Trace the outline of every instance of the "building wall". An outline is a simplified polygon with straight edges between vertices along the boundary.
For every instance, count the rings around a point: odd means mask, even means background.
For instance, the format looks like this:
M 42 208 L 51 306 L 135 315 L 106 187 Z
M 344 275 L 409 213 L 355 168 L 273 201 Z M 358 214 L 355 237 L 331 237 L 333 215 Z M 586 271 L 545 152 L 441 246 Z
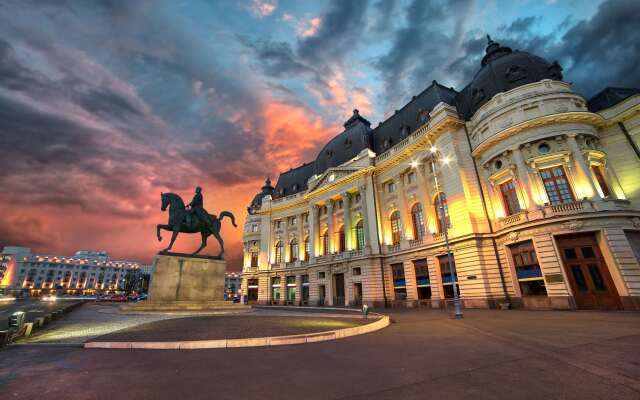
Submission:
M 362 301 L 370 305 L 392 304 L 414 306 L 446 307 L 445 292 L 437 256 L 447 255 L 434 200 L 439 191 L 446 195 L 451 227 L 447 232 L 456 267 L 461 298 L 466 307 L 497 307 L 502 303 L 528 308 L 573 309 L 578 307 L 557 243 L 560 238 L 585 232 L 593 234 L 624 308 L 640 308 L 640 267 L 625 233 L 640 231 L 640 160 L 618 124 L 623 124 L 636 144 L 640 135 L 640 96 L 636 95 L 598 114 L 587 111 L 585 99 L 573 92 L 567 83 L 545 80 L 495 95 L 465 123 L 451 106 L 441 103 L 432 110 L 426 123 L 384 153 L 377 155 L 366 149 L 352 160 L 309 179 L 307 192 L 277 199 L 267 196 L 255 215 L 249 215 L 245 227 L 245 249 L 260 249 L 259 267 L 250 267 L 250 257 L 245 257 L 243 279 L 259 278 L 259 302 L 271 303 L 271 276 L 280 276 L 283 286 L 287 275 L 309 275 L 310 304 L 334 305 L 335 275 L 344 274 L 346 304 L 354 303 L 354 283 L 362 284 Z M 540 171 L 561 167 L 573 199 L 553 205 Z M 512 251 L 513 245 L 531 240 L 539 267 L 539 276 L 520 278 Z M 426 259 L 431 286 L 430 301 L 419 301 L 413 260 Z M 310 259 L 293 261 L 287 244 L 295 237 L 301 247 L 308 234 L 313 245 Z M 362 219 L 365 245 L 358 249 L 356 231 L 346 232 L 346 251 L 339 252 L 339 226 L 354 226 Z M 404 267 L 406 299 L 396 300 L 391 265 L 401 263 Z M 416 202 L 422 205 L 425 235 L 417 238 L 411 211 Z M 547 295 L 533 296 L 523 293 L 520 286 L 527 279 L 543 283 Z M 510 213 L 502 190 L 511 182 L 518 209 Z M 282 263 L 275 263 L 275 244 L 285 242 Z M 330 252 L 322 253 L 323 231 L 330 230 Z M 605 196 L 595 171 L 599 167 L 611 194 Z M 394 242 L 392 215 L 399 214 L 399 241 Z M 321 284 L 327 291 L 324 300 L 318 296 Z M 294 216 L 298 219 L 294 226 L 286 222 Z M 362 275 L 353 275 L 354 267 L 359 267 Z M 302 224 L 304 213 L 309 215 L 309 222 Z M 389 192 L 389 182 L 395 183 L 395 190 Z M 318 278 L 319 272 L 325 272 L 325 279 Z M 436 174 L 431 166 L 436 159 Z

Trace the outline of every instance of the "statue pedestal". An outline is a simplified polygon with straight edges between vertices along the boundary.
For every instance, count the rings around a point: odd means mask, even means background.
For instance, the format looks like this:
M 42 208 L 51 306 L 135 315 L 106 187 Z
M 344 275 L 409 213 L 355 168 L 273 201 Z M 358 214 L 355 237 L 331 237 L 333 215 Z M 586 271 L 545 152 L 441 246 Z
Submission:
M 156 255 L 153 264 L 153 271 L 149 291 L 149 300 L 121 307 L 125 311 L 198 311 L 247 308 L 242 305 L 224 301 L 224 282 L 226 267 L 225 261 L 212 257 L 170 253 Z
M 224 297 L 224 280 L 226 268 L 225 260 L 216 259 L 211 257 L 171 254 L 159 254 L 154 258 L 153 269 L 149 291 L 149 302 L 185 301 L 192 302 L 200 302 L 223 301 Z

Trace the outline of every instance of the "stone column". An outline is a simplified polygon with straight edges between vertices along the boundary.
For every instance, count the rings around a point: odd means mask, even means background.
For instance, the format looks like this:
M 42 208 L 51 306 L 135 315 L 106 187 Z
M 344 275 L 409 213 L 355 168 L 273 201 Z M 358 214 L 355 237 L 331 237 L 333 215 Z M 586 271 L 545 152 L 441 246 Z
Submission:
M 290 261 L 290 257 L 289 234 L 289 226 L 290 218 L 288 217 L 283 217 L 281 221 L 284 225 L 283 238 L 282 243 L 283 241 L 283 253 L 282 262 L 283 264 Z
M 334 224 L 333 201 L 329 199 L 326 204 L 327 214 L 327 222 L 328 228 L 327 232 L 328 238 L 328 242 L 329 248 L 325 250 L 327 254 L 332 254 L 335 248 L 334 243 L 335 230 Z
M 586 179 L 592 192 L 593 193 L 591 197 L 599 198 L 597 189 L 593 180 L 591 172 L 577 143 L 575 134 L 566 135 L 567 139 L 567 143 L 574 159 L 576 163 L 577 170 L 580 171 L 580 174 L 583 179 Z M 582 193 L 582 196 L 585 197 L 586 193 Z M 575 190 L 578 188 L 574 188 L 574 192 Z
M 296 282 L 295 280 L 296 285 L 295 300 L 295 305 L 300 305 L 301 300 L 302 288 L 302 280 L 301 275 L 296 275 Z
M 415 268 L 412 261 L 404 261 L 403 264 L 405 279 L 405 284 L 407 296 L 407 300 L 417 300 L 418 298 L 417 289 L 417 285 L 415 272 Z
M 411 226 L 410 218 L 408 211 L 408 205 L 406 197 L 405 188 L 405 178 L 404 174 L 400 174 L 398 182 L 398 210 L 400 214 L 400 236 L 401 242 L 410 239 L 414 239 L 413 234 L 410 236 L 406 236 L 407 228 Z
M 374 204 L 374 197 L 373 188 L 371 185 L 365 184 L 359 188 L 361 196 L 362 211 L 363 217 L 363 227 L 365 231 L 365 247 L 369 248 L 372 254 L 380 254 L 378 233 L 377 232 L 377 219 Z
M 349 251 L 353 249 L 352 242 L 352 223 L 350 209 L 350 195 L 347 191 L 341 194 L 343 202 L 343 217 L 344 221 L 345 243 L 346 251 Z
M 326 272 L 325 279 L 325 304 L 330 306 L 334 306 L 333 297 L 334 279 L 333 274 L 331 268 L 328 268 Z
M 309 228 L 310 252 L 310 262 L 312 263 L 315 261 L 317 245 L 318 227 L 318 214 L 317 216 L 318 209 L 317 205 L 311 204 L 309 207 L 309 220 L 308 224 Z
M 528 211 L 533 211 L 537 209 L 537 205 L 534 200 L 531 192 L 532 188 L 532 183 L 529 176 L 529 172 L 523 156 L 519 146 L 517 146 L 511 149 L 513 156 L 517 169 L 518 175 L 526 202 L 525 207 Z
M 298 260 L 302 260 L 304 255 L 304 241 L 303 218 L 303 213 L 301 213 L 297 215 L 297 231 L 298 251 L 297 258 Z

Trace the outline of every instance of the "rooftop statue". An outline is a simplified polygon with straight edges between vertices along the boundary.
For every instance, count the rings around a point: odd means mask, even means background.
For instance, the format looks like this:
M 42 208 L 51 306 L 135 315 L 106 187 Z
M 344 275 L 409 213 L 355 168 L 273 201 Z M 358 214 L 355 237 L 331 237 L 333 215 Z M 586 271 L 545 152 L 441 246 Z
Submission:
M 237 227 L 234 216 L 231 212 L 225 211 L 221 212 L 219 219 L 215 214 L 210 214 L 204 209 L 202 191 L 201 187 L 196 187 L 194 196 L 191 202 L 186 206 L 180 196 L 174 193 L 161 193 L 161 210 L 165 212 L 168 206 L 169 210 L 169 219 L 168 224 L 157 224 L 157 239 L 161 241 L 160 229 L 172 231 L 172 236 L 169 246 L 161 251 L 166 252 L 171 249 L 179 233 L 200 233 L 202 239 L 201 246 L 192 254 L 196 255 L 206 246 L 208 237 L 212 235 L 217 239 L 220 245 L 219 259 L 223 259 L 224 251 L 224 242 L 220 235 L 221 221 L 224 217 L 229 217 L 234 227 Z

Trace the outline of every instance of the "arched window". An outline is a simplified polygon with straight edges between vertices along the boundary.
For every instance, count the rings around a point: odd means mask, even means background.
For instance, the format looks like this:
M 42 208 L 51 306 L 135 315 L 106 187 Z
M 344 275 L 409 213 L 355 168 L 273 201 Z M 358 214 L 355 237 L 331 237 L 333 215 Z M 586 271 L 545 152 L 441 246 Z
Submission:
M 365 241 L 364 230 L 363 221 L 362 219 L 357 222 L 357 223 L 355 227 L 356 235 L 356 245 L 358 250 L 363 250 L 365 246 Z
M 278 241 L 275 246 L 275 264 L 279 264 L 282 263 L 283 259 L 283 245 L 282 241 Z
M 294 262 L 298 260 L 299 252 L 299 246 L 298 242 L 296 238 L 295 238 L 291 240 L 290 245 L 290 262 Z
M 392 244 L 396 245 L 400 243 L 400 215 L 398 211 L 397 210 L 392 213 L 390 217 L 391 225 L 392 240 Z
M 310 255 L 310 241 L 309 236 L 306 236 L 304 239 L 304 261 L 309 261 Z
M 420 203 L 416 203 L 411 210 L 413 226 L 414 238 L 416 240 L 421 240 L 424 236 L 425 230 L 422 207 Z
M 436 210 L 438 234 L 439 233 L 443 232 L 443 220 L 447 229 L 451 229 L 451 225 L 446 197 L 446 196 L 443 192 L 439 192 L 435 197 L 434 202 L 435 212 Z
M 330 240 L 329 234 L 328 230 L 325 230 L 322 236 L 322 254 L 324 255 L 328 255 L 330 252 L 329 246 Z
M 340 227 L 339 234 L 339 252 L 341 253 L 345 251 L 346 249 L 346 241 L 345 230 L 344 225 Z

